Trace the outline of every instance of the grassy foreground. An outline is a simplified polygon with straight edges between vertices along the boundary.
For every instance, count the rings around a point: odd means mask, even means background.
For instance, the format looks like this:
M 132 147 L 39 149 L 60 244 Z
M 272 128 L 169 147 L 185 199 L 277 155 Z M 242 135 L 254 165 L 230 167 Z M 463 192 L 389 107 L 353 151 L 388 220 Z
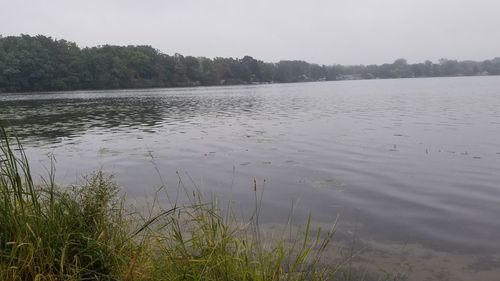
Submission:
M 227 212 L 222 212 L 214 201 L 204 202 L 197 192 L 190 193 L 188 202 L 182 204 L 173 203 L 164 208 L 155 200 L 154 213 L 146 217 L 130 212 L 112 179 L 99 171 L 90 177 L 80 187 L 60 188 L 54 182 L 52 174 L 41 184 L 34 184 L 27 159 L 20 143 L 14 138 L 8 137 L 1 128 L 0 155 L 0 280 L 207 280 L 352 280 L 350 271 L 323 259 L 322 255 L 332 238 L 334 231 L 311 231 L 309 222 L 291 237 L 287 236 L 272 242 L 263 242 L 258 224 L 258 206 L 250 220 L 242 224 Z

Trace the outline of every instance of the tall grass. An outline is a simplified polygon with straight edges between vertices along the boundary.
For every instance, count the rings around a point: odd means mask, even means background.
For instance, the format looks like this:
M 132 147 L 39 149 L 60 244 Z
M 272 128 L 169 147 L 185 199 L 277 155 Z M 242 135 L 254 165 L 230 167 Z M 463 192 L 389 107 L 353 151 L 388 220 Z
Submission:
M 70 188 L 57 187 L 51 175 L 45 184 L 37 185 L 33 182 L 27 158 L 21 144 L 1 129 L 0 152 L 0 280 L 219 280 L 293 280 L 337 280 L 344 276 L 342 267 L 323 260 L 323 254 L 334 234 L 334 228 L 328 231 L 312 231 L 310 218 L 304 227 L 291 236 L 287 234 L 276 241 L 262 239 L 258 223 L 259 207 L 256 187 L 256 206 L 252 219 L 243 222 L 234 217 L 229 209 L 222 212 L 216 200 L 205 201 L 199 193 L 185 190 L 189 200 L 183 203 L 177 202 L 164 206 L 154 199 L 156 212 L 146 217 L 130 212 L 112 179 L 99 172 L 87 178 L 84 184 Z
M 122 269 L 129 261 L 135 246 L 128 238 L 126 218 L 123 214 L 123 204 L 117 196 L 117 186 L 100 172 L 92 176 L 83 186 L 70 190 L 60 190 L 52 180 L 42 186 L 35 185 L 31 176 L 29 165 L 23 149 L 19 142 L 12 143 L 2 128 L 0 163 L 0 280 L 54 280 L 64 279 L 87 280 L 93 279 L 106 280 L 116 279 L 120 276 Z

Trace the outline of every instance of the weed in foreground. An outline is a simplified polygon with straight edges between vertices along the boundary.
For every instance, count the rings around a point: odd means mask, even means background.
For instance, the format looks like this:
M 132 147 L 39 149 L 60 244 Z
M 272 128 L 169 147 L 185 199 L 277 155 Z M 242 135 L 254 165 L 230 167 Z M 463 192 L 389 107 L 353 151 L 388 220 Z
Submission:
M 213 280 L 246 280 L 250 281 L 283 280 L 297 281 L 304 280 L 343 280 L 345 271 L 342 264 L 334 265 L 324 260 L 323 254 L 333 238 L 335 227 L 328 231 L 312 231 L 310 217 L 303 229 L 296 232 L 293 236 L 285 235 L 277 241 L 263 242 L 258 221 L 260 207 L 256 189 L 256 207 L 250 220 L 244 223 L 234 217 L 229 210 L 220 210 L 216 200 L 204 201 L 199 192 L 190 192 L 185 189 L 188 200 L 182 204 L 175 202 L 164 209 L 156 198 L 152 207 L 157 212 L 144 217 L 125 206 L 125 202 L 112 178 L 98 172 L 87 178 L 84 184 L 71 188 L 59 188 L 52 177 L 42 185 L 34 185 L 27 159 L 21 144 L 17 140 L 12 144 L 5 130 L 1 129 L 0 154 L 0 280 Z M 286 227 L 291 231 L 292 227 L 290 223 Z

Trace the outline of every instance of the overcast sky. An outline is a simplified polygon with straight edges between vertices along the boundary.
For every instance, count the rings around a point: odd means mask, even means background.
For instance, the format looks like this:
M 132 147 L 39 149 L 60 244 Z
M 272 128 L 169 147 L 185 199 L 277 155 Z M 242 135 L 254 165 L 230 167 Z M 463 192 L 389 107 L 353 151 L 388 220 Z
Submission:
M 151 45 L 165 53 L 212 57 L 239 57 L 249 55 L 262 60 L 275 62 L 284 59 L 298 59 L 321 64 L 366 64 L 391 62 L 398 58 L 406 58 L 412 63 L 429 59 L 435 61 L 443 57 L 464 60 L 482 60 L 500 56 L 500 0 L 267 0 L 134 0 L 0 0 L 0 35 L 41 34 L 76 42 L 80 47 L 107 44 L 128 45 L 132 44 Z

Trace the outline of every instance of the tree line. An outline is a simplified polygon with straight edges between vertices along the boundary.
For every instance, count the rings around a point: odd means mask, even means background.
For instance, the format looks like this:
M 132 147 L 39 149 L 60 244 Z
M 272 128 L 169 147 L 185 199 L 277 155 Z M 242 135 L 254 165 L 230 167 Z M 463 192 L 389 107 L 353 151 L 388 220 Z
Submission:
M 26 35 L 4 37 L 0 36 L 0 92 L 73 90 L 168 87 L 224 85 L 263 83 L 279 83 L 357 79 L 429 77 L 489 75 L 500 75 L 500 58 L 478 62 L 443 59 L 436 63 L 429 61 L 422 63 L 410 64 L 404 59 L 398 59 L 392 63 L 377 65 L 320 65 L 294 60 L 285 60 L 274 63 L 264 62 L 248 56 L 241 58 L 211 58 L 164 54 L 150 46 L 115 46 L 109 45 L 81 48 L 74 43 L 41 35 L 34 36 Z

